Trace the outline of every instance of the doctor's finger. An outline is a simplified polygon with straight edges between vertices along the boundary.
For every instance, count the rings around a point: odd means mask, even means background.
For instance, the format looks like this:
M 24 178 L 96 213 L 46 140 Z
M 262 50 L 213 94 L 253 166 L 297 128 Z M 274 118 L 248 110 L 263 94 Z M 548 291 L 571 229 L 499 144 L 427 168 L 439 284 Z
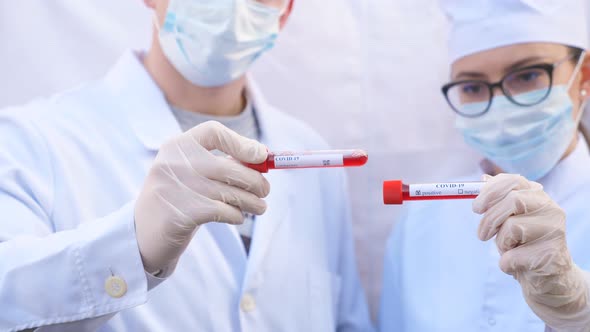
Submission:
M 151 209 L 145 213 L 160 214 L 160 218 L 169 221 L 171 225 L 176 224 L 176 228 L 180 227 L 182 231 L 190 233 L 193 228 L 201 224 L 213 221 L 221 221 L 233 224 L 240 224 L 243 220 L 243 215 L 240 209 L 225 203 L 221 201 L 209 198 L 201 190 L 197 191 L 182 182 L 178 181 L 176 185 L 172 186 L 163 190 L 155 189 L 151 191 L 156 199 L 161 203 L 159 206 L 165 207 L 165 211 L 160 213 L 158 209 Z
M 198 143 L 208 150 L 218 150 L 223 152 L 242 162 L 256 164 L 264 162 L 267 158 L 268 154 L 266 147 L 262 144 L 254 140 L 241 136 L 228 128 L 217 122 L 209 121 L 193 128 L 186 133 L 194 138 Z
M 204 185 L 197 180 L 202 177 L 208 180 L 214 180 L 238 187 L 251 192 L 260 197 L 266 197 L 270 190 L 270 186 L 268 182 L 262 174 L 245 166 L 239 162 L 225 157 L 213 155 L 203 147 L 190 135 L 186 135 L 177 140 L 177 145 L 183 159 L 188 167 L 178 167 L 175 172 L 185 181 L 189 183 L 195 182 L 192 186 L 199 192 L 198 186 Z
M 488 178 L 486 183 L 482 188 L 481 192 L 473 203 L 473 211 L 479 214 L 486 213 L 489 209 L 507 196 L 511 192 L 515 190 L 536 189 L 540 187 L 542 190 L 542 186 L 534 182 L 529 181 L 525 178 L 519 175 L 507 174 L 500 174 L 492 178 Z
M 521 246 L 505 252 L 502 254 L 499 262 L 499 266 L 501 270 L 505 273 L 510 275 L 514 275 L 518 272 L 530 271 L 532 267 L 532 257 L 531 257 L 534 252 L 534 246 Z
M 209 198 L 225 203 L 238 208 L 243 212 L 252 213 L 252 214 L 261 215 L 265 212 L 267 207 L 266 202 L 257 196 L 247 191 L 221 182 L 213 181 L 210 189 Z
M 537 222 L 538 216 L 534 214 L 532 215 L 521 215 L 509 217 L 498 231 L 496 238 L 496 243 L 500 253 L 504 253 L 515 248 L 534 241 L 543 237 L 552 231 L 553 227 L 544 223 Z
M 262 198 L 267 196 L 270 191 L 270 185 L 267 179 L 260 173 L 247 167 L 235 160 L 222 157 L 216 157 L 215 162 L 210 164 L 202 170 L 202 174 L 213 180 L 219 181 L 228 185 L 237 187 L 252 193 L 257 196 Z
M 207 178 L 201 174 L 194 174 L 193 170 L 181 168 L 176 173 L 176 179 L 185 179 L 183 180 L 176 180 L 176 185 L 181 190 L 190 191 L 190 194 L 178 195 L 174 195 L 176 200 L 183 200 L 198 201 L 197 196 L 203 196 L 210 199 L 224 202 L 238 208 L 243 211 L 259 215 L 264 213 L 266 209 L 266 203 L 256 195 L 240 188 Z
M 524 214 L 539 209 L 542 205 L 547 203 L 547 198 L 539 199 L 540 196 L 546 196 L 542 191 L 524 190 L 520 190 L 518 191 L 510 191 L 505 197 L 489 208 L 482 218 L 478 230 L 478 235 L 481 241 L 486 241 L 492 238 L 499 230 L 507 219 L 512 216 Z
M 566 248 L 562 246 L 550 239 L 541 238 L 510 250 L 502 254 L 499 265 L 502 271 L 513 276 L 518 272 L 522 272 L 533 271 L 540 274 L 550 274 L 554 272 L 553 270 L 564 267 L 571 263 Z
M 215 203 L 217 213 L 212 221 L 215 222 L 228 223 L 226 224 L 238 225 L 243 223 L 245 218 L 242 211 L 238 208 L 232 205 L 224 203 L 220 201 L 214 201 Z
M 190 204 L 190 206 L 183 211 L 187 218 L 190 218 L 190 222 L 195 226 L 210 222 L 221 222 L 235 225 L 243 223 L 244 219 L 242 211 L 236 207 L 218 200 L 212 199 L 202 196 L 199 203 L 194 204 Z

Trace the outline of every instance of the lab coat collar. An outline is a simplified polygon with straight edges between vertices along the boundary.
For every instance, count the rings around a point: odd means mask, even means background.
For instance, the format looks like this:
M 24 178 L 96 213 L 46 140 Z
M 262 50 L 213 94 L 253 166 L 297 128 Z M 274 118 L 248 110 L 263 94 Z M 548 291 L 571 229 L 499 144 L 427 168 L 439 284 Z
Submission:
M 579 135 L 578 143 L 574 151 L 567 157 L 556 165 L 556 167 L 544 178 L 539 181 L 544 186 L 544 190 L 555 200 L 559 202 L 560 200 L 565 199 L 571 194 L 578 192 L 579 188 L 590 184 L 590 153 L 588 145 L 582 135 Z
M 136 135 L 149 150 L 158 150 L 165 141 L 182 133 L 181 129 L 170 108 L 163 93 L 154 81 L 143 65 L 141 60 L 142 54 L 138 52 L 129 51 L 125 52 L 105 77 L 105 83 L 118 100 L 127 101 L 123 106 L 127 113 L 127 117 Z M 274 111 L 264 98 L 259 88 L 252 78 L 248 77 L 247 82 L 247 91 L 255 110 L 261 136 L 260 141 L 265 142 L 272 142 L 273 145 L 280 146 L 289 142 L 284 142 L 286 137 L 277 126 L 273 126 L 272 120 Z
M 105 80 L 107 85 L 115 96 L 115 100 L 124 101 L 125 104 L 120 106 L 125 110 L 127 118 L 137 137 L 148 150 L 157 151 L 165 141 L 181 133 L 180 127 L 173 115 L 163 93 L 154 81 L 143 65 L 141 59 L 141 53 L 126 51 L 106 76 Z
M 247 79 L 247 89 L 248 97 L 251 101 L 256 113 L 256 117 L 259 127 L 261 136 L 260 141 L 267 144 L 272 144 L 273 146 L 292 145 L 287 143 L 288 138 L 282 130 L 280 125 L 279 125 L 273 120 L 277 120 L 275 116 L 278 112 L 268 103 L 255 80 L 248 76 Z

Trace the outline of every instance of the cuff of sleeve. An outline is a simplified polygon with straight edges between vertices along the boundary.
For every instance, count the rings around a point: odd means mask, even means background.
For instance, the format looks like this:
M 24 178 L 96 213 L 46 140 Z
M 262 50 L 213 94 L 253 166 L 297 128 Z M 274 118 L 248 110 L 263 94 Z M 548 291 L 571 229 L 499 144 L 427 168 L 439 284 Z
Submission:
M 145 270 L 145 274 L 147 282 L 148 291 L 153 289 L 159 285 L 164 281 L 167 279 L 165 278 L 163 278 L 153 275 L 150 273 L 146 271 Z
M 106 217 L 81 226 L 85 231 L 81 234 L 90 235 L 92 239 L 81 239 L 78 260 L 82 282 L 90 310 L 94 310 L 96 315 L 102 315 L 118 311 L 145 303 L 147 299 L 148 285 L 136 238 L 134 220 L 134 203 L 129 203 L 118 211 Z M 115 283 L 112 278 L 116 278 Z
M 9 243 L 13 246 L 30 249 L 34 243 L 38 250 L 33 250 L 22 258 L 37 270 L 21 272 L 18 281 L 21 285 L 28 285 L 28 293 L 32 295 L 35 290 L 41 295 L 34 306 L 26 306 L 29 310 L 33 307 L 32 313 L 24 314 L 18 307 L 12 308 L 20 315 L 17 321 L 15 314 L 14 330 L 20 330 L 65 323 L 76 322 L 108 315 L 146 303 L 148 288 L 147 282 L 135 235 L 133 212 L 134 204 L 130 203 L 119 210 L 103 218 L 82 223 L 77 229 L 56 233 L 43 239 L 31 239 L 25 238 Z M 39 271 L 49 271 L 53 271 L 44 278 L 39 278 Z

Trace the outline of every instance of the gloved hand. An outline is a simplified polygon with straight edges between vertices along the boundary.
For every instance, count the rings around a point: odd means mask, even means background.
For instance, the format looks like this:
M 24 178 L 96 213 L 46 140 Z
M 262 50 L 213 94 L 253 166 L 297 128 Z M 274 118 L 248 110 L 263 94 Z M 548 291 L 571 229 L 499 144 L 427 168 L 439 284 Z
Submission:
M 551 327 L 569 331 L 588 330 L 590 322 L 589 287 L 587 283 L 587 273 L 581 271 L 573 262 L 566 243 L 566 217 L 564 211 L 543 191 L 543 187 L 538 183 L 529 181 L 522 176 L 502 174 L 495 177 L 485 176 L 486 184 L 473 204 L 473 211 L 479 214 L 485 214 L 480 223 L 478 232 L 480 240 L 487 241 L 496 235 L 496 244 L 501 255 L 500 264 L 502 271 L 515 277 L 521 285 L 526 301 L 535 313 Z
M 209 222 L 223 222 L 231 224 L 241 224 L 244 219 L 242 211 L 259 215 L 266 211 L 266 203 L 261 199 L 268 195 L 270 188 L 268 181 L 259 173 L 242 165 L 239 161 L 256 164 L 264 162 L 268 156 L 265 146 L 253 140 L 242 137 L 217 122 L 206 122 L 165 143 L 161 148 L 146 179 L 135 206 L 135 224 L 138 243 L 145 269 L 149 272 L 160 271 L 159 276 L 167 276 L 172 273 L 179 258 L 190 242 L 199 225 Z M 235 159 L 213 155 L 210 151 L 215 149 L 225 153 Z

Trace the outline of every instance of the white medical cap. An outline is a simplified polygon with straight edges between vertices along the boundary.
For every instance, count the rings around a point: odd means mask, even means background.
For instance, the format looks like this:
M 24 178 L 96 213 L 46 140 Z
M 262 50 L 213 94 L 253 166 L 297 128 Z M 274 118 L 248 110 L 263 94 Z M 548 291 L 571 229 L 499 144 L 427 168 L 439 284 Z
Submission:
M 451 28 L 449 44 L 451 63 L 464 56 L 498 47 L 531 42 L 549 42 L 587 49 L 590 42 L 588 15 L 589 0 L 440 0 L 443 9 L 451 21 Z

